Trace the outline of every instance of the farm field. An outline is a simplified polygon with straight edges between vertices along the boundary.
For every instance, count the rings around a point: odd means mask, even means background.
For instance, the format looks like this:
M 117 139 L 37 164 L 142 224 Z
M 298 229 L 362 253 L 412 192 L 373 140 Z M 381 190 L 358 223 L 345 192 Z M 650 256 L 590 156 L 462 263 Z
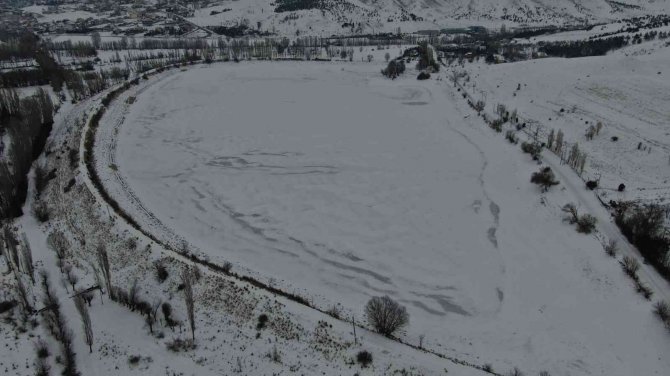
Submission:
M 435 80 L 415 81 L 413 71 L 394 81 L 381 78 L 376 64 L 346 63 L 283 63 L 255 62 L 240 64 L 219 64 L 163 74 L 161 78 L 126 92 L 109 107 L 98 134 L 96 157 L 104 182 L 123 208 L 159 237 L 219 263 L 230 261 L 235 269 L 305 297 L 322 308 L 338 305 L 345 314 L 361 318 L 363 306 L 371 296 L 388 295 L 407 306 L 411 319 L 403 338 L 415 344 L 423 334 L 424 346 L 505 369 L 517 366 L 534 374 L 546 368 L 553 374 L 662 375 L 670 366 L 667 356 L 670 339 L 618 265 L 602 252 L 601 237 L 578 234 L 561 220 L 560 208 L 567 202 L 580 202 L 579 179 L 567 173 L 558 176 L 563 182 L 544 195 L 527 181 L 537 165 L 474 117 L 443 73 Z

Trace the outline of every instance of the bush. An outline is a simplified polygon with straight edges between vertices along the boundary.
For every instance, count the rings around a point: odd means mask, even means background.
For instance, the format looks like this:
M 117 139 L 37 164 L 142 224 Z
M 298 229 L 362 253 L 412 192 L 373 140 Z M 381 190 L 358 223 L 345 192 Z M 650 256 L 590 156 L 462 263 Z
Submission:
M 643 283 L 638 280 L 637 282 L 636 280 L 636 290 L 637 292 L 642 294 L 645 298 L 645 299 L 650 300 L 653 294 L 653 292 L 647 285 Z
M 257 330 L 261 330 L 265 327 L 268 320 L 268 316 L 266 314 L 262 314 L 260 315 L 259 315 L 256 328 Z
M 487 363 L 483 365 L 482 370 L 489 373 L 493 373 L 493 366 L 489 363 Z
M 33 208 L 32 206 L 34 216 L 39 222 L 43 223 L 48 221 L 50 217 L 50 210 L 45 202 L 41 200 L 40 200 L 33 202 Z
M 517 144 L 518 142 L 518 138 L 512 130 L 508 130 L 505 135 L 505 137 L 509 142 L 513 144 Z
M 395 332 L 408 324 L 409 320 L 409 315 L 404 307 L 387 296 L 381 297 L 374 297 L 369 300 L 365 308 L 368 323 L 379 333 L 389 337 Z
M 522 151 L 531 155 L 534 160 L 538 160 L 541 153 L 542 148 L 541 144 L 537 143 L 522 142 L 521 147 Z
M 612 257 L 616 257 L 618 250 L 618 246 L 616 240 L 610 240 L 608 244 L 604 247 L 606 254 Z
M 640 266 L 639 262 L 634 258 L 630 256 L 624 256 L 624 257 L 621 262 L 622 267 L 625 273 L 635 280 L 639 279 L 638 278 L 637 275 L 638 269 L 639 271 Z
M 426 72 L 422 72 L 417 76 L 417 80 L 426 80 L 431 78 L 430 74 Z
M 577 222 L 577 232 L 586 234 L 590 234 L 595 230 L 597 219 L 593 216 L 589 214 L 585 214 L 580 216 Z
M 196 348 L 191 340 L 183 340 L 179 338 L 178 338 L 166 343 L 166 348 L 171 351 L 174 352 L 187 351 L 191 349 Z
M 161 263 L 156 263 L 155 266 L 156 270 L 155 271 L 157 280 L 161 283 L 162 283 L 168 278 L 169 274 L 166 267 Z
M 35 344 L 35 348 L 36 354 L 38 359 L 44 359 L 49 357 L 50 355 L 47 342 L 42 339 L 39 339 Z
M 381 73 L 385 76 L 392 79 L 396 78 L 405 71 L 405 62 L 401 59 L 397 61 L 395 60 L 390 61 L 385 69 L 383 69 Z
M 232 269 L 233 265 L 231 262 L 225 261 L 222 268 L 224 272 L 225 273 L 229 275 Z
M 654 306 L 654 311 L 659 318 L 665 323 L 670 326 L 670 303 L 667 301 L 658 301 Z
M 540 186 L 543 192 L 547 192 L 550 187 L 559 184 L 559 181 L 556 180 L 553 172 L 550 167 L 544 167 L 539 171 L 532 174 L 531 178 L 531 182 Z
M 14 300 L 7 300 L 9 301 L 4 301 L 0 302 L 0 314 L 4 313 L 12 309 L 17 306 L 17 302 Z
M 372 363 L 373 359 L 372 354 L 367 351 L 363 350 L 358 352 L 356 359 L 359 364 L 361 364 L 361 368 L 366 368 Z
M 508 375 L 511 376 L 522 376 L 526 375 L 519 369 L 520 368 L 514 367 L 514 369 L 509 372 Z
M 597 188 L 598 186 L 598 181 L 591 180 L 586 182 L 586 186 L 589 190 L 593 190 Z

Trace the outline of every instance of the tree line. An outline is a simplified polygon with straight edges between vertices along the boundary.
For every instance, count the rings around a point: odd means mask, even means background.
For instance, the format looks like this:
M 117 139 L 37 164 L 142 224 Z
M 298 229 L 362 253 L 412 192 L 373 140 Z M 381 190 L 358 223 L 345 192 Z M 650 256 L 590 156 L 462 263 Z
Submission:
M 20 98 L 15 90 L 7 89 L 0 89 L 0 135 L 7 135 L 0 144 L 0 220 L 16 217 L 22 215 L 22 206 L 26 199 L 28 182 L 27 175 L 33 162 L 42 152 L 53 123 L 54 106 L 50 97 L 46 90 L 39 88 L 34 95 L 24 98 Z M 9 141 L 5 145 L 4 140 Z

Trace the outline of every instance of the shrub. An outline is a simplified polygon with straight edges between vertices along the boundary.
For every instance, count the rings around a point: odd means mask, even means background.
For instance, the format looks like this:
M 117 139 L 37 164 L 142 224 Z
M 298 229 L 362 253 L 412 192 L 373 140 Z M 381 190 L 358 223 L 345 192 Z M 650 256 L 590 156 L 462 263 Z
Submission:
M 509 142 L 513 144 L 517 144 L 518 143 L 518 139 L 514 132 L 512 130 L 508 130 L 505 135 L 505 137 Z
M 43 359 L 47 358 L 51 355 L 50 354 L 47 342 L 42 339 L 39 339 L 35 344 L 35 349 L 38 359 Z
M 489 373 L 493 373 L 493 366 L 489 363 L 487 363 L 483 365 L 482 370 Z
M 142 358 L 138 355 L 131 355 L 128 359 L 128 363 L 132 365 L 134 365 L 138 364 L 141 359 Z
M 361 368 L 366 368 L 372 363 L 373 359 L 372 354 L 367 351 L 363 350 L 358 352 L 356 359 L 359 364 L 361 364 Z
M 395 60 L 390 61 L 385 69 L 383 69 L 381 73 L 385 76 L 392 79 L 396 78 L 405 71 L 405 62 L 401 59 L 397 61 Z
M 174 352 L 187 351 L 191 349 L 196 348 L 191 340 L 183 340 L 179 338 L 177 338 L 173 340 L 166 343 L 166 348 L 171 351 Z
M 598 181 L 592 180 L 586 182 L 586 186 L 589 190 L 593 190 L 597 188 L 598 186 Z
M 275 343 L 272 350 L 268 355 L 271 360 L 276 363 L 281 363 L 281 355 L 278 350 L 276 345 Z
M 563 212 L 567 214 L 564 220 L 570 223 L 571 224 L 576 224 L 579 219 L 578 209 L 576 207 L 574 203 L 569 203 L 565 205 L 564 205 L 562 209 Z
M 232 269 L 233 265 L 231 262 L 225 261 L 222 268 L 224 272 L 225 273 L 229 275 Z
M 638 278 L 637 275 L 638 269 L 639 271 L 640 266 L 639 262 L 634 258 L 630 256 L 624 256 L 624 257 L 621 263 L 623 269 L 625 273 L 635 280 L 639 279 Z
M 430 74 L 426 72 L 422 72 L 417 76 L 417 80 L 426 80 L 431 78 Z
M 540 159 L 539 158 L 542 148 L 542 146 L 538 143 L 536 143 L 522 142 L 521 147 L 522 151 L 531 155 L 534 160 Z
M 338 305 L 334 305 L 327 310 L 327 314 L 337 319 L 340 319 L 341 315 L 341 311 Z
M 577 230 L 579 233 L 590 234 L 595 230 L 597 219 L 593 216 L 589 214 L 585 214 L 580 216 L 577 222 Z
M 604 247 L 606 254 L 612 257 L 616 257 L 616 255 L 618 251 L 618 246 L 616 240 L 610 240 L 608 244 Z
M 50 210 L 45 202 L 41 200 L 38 200 L 33 203 L 33 208 L 32 206 L 34 216 L 39 222 L 43 223 L 48 221 L 50 217 Z
M 260 315 L 259 315 L 256 328 L 257 330 L 261 330 L 265 327 L 268 320 L 268 316 L 266 314 L 262 314 Z
M 654 311 L 659 318 L 665 323 L 670 326 L 670 303 L 667 301 L 658 301 L 654 306 Z
M 547 192 L 550 187 L 559 184 L 559 181 L 556 180 L 553 172 L 550 167 L 544 167 L 539 171 L 532 174 L 531 178 L 531 182 L 540 186 L 543 192 Z
M 369 300 L 365 308 L 368 323 L 379 333 L 389 337 L 395 332 L 408 324 L 409 320 L 409 315 L 406 310 L 406 308 L 387 296 L 381 297 L 374 297 Z
M 9 301 L 4 301 L 0 302 L 0 314 L 4 313 L 12 309 L 17 306 L 17 302 L 14 300 L 7 300 Z
M 638 280 L 637 282 L 636 280 L 636 290 L 637 292 L 642 294 L 645 298 L 645 299 L 650 300 L 653 294 L 653 292 L 647 285 L 643 283 Z
M 169 274 L 166 267 L 161 263 L 156 263 L 155 265 L 155 269 L 156 277 L 160 284 L 161 283 L 162 283 L 168 278 Z
M 514 369 L 509 372 L 508 375 L 511 376 L 522 376 L 526 375 L 519 369 L 520 368 L 514 367 Z

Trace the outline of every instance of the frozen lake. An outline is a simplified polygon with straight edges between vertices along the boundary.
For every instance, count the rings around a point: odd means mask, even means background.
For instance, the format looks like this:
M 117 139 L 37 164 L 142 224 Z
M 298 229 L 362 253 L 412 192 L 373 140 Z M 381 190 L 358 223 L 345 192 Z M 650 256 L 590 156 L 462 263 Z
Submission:
M 378 64 L 256 63 L 200 67 L 170 75 L 143 91 L 125 116 L 116 151 L 119 170 L 143 205 L 167 226 L 218 263 L 230 261 L 241 270 L 250 270 L 321 304 L 339 303 L 362 319 L 363 304 L 372 296 L 388 294 L 408 307 L 411 317 L 408 338 L 413 341 L 423 333 L 427 344 L 438 349 L 532 369 L 562 370 L 571 374 L 628 374 L 634 370 L 652 374 L 669 366 L 661 356 L 670 346 L 666 333 L 660 333 L 648 307 L 632 304 L 639 299 L 615 262 L 606 259 L 596 238 L 577 234 L 561 222 L 558 208 L 574 198 L 560 186 L 541 204 L 539 191 L 527 181 L 537 166 L 474 117 L 466 119 L 446 81 L 419 82 L 411 76 L 393 81 L 381 78 Z

